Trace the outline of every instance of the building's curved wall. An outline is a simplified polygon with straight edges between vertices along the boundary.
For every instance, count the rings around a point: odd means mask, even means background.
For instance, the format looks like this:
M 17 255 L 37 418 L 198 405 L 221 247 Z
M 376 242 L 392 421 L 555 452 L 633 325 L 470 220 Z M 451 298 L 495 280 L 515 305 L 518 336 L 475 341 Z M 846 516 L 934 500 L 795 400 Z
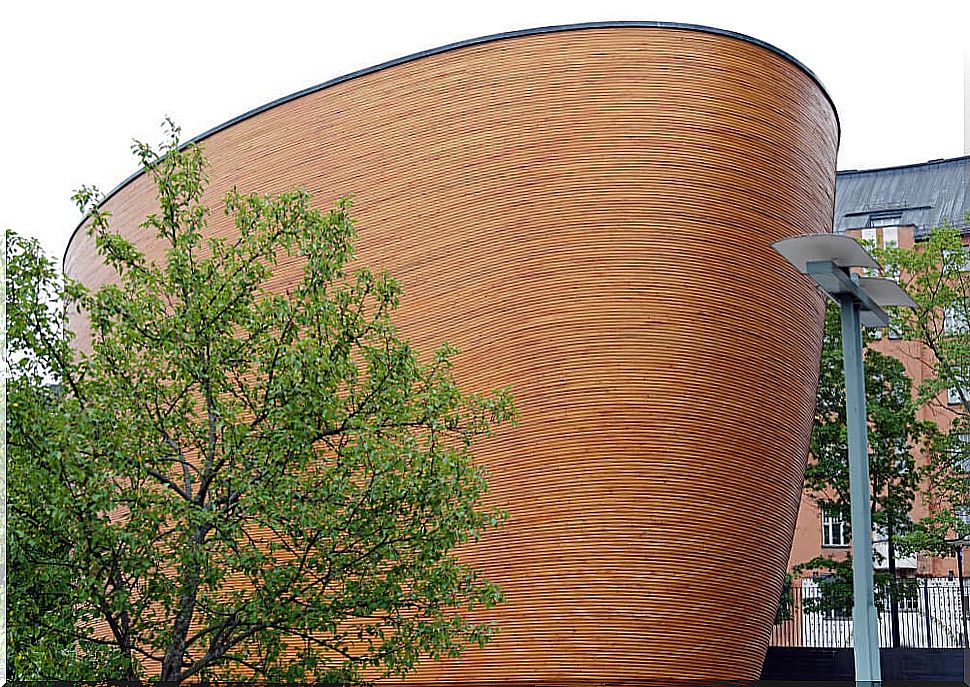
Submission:
M 305 185 L 323 207 L 345 193 L 355 197 L 360 259 L 397 275 L 406 291 L 396 320 L 420 350 L 446 340 L 460 347 L 456 373 L 470 391 L 512 385 L 522 421 L 484 445 L 478 454 L 491 471 L 489 502 L 509 508 L 511 521 L 462 553 L 507 591 L 508 602 L 489 613 L 503 626 L 495 642 L 458 660 L 426 665 L 408 682 L 479 683 L 649 682 L 659 678 L 756 679 L 764 656 L 794 527 L 814 404 L 823 300 L 768 245 L 781 237 L 831 229 L 837 126 L 832 105 L 814 79 L 795 63 L 759 44 L 725 35 L 681 28 L 618 26 L 521 35 L 424 56 L 308 93 L 218 131 L 203 141 L 212 165 L 209 201 L 216 204 L 228 186 L 271 193 Z M 159 246 L 137 226 L 152 206 L 153 192 L 143 175 L 127 183 L 107 202 L 116 226 L 151 255 Z M 90 284 L 106 279 L 89 238 L 79 231 L 65 255 L 66 272 Z M 214 212 L 211 231 L 225 236 L 233 227 Z M 283 280 L 298 274 L 293 264 L 282 266 Z

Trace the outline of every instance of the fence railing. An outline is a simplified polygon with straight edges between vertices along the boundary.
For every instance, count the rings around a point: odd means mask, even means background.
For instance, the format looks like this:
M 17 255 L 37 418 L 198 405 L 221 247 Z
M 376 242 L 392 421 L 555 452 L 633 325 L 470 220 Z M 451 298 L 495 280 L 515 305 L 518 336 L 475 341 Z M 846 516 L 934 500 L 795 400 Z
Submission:
M 795 580 L 783 594 L 770 645 L 793 647 L 827 647 L 840 648 L 853 646 L 853 626 L 850 594 L 829 586 L 826 581 Z M 945 648 L 969 648 L 967 634 L 966 600 L 961 604 L 959 580 L 945 578 L 897 579 L 895 592 L 898 603 L 899 646 L 908 647 Z M 892 647 L 892 616 L 889 598 L 891 587 L 876 594 L 876 604 L 879 614 L 879 634 L 881 647 Z M 970 580 L 965 580 L 965 585 L 970 588 Z

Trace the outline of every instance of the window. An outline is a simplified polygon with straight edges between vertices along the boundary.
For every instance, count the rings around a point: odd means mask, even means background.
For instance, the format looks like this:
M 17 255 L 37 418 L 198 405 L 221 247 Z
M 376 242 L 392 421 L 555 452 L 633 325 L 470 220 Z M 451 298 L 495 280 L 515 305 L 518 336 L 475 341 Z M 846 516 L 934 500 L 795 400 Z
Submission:
M 945 308 L 944 313 L 943 330 L 945 334 L 963 334 L 968 332 L 968 325 L 966 315 L 963 311 L 950 308 Z
M 949 268 L 950 273 L 958 271 L 970 271 L 970 245 L 963 245 L 961 250 L 942 250 L 942 256 L 944 269 Z
M 802 606 L 804 611 L 810 613 L 819 613 L 823 619 L 842 621 L 852 619 L 852 587 L 851 583 L 832 574 L 825 574 L 819 577 L 816 588 L 803 596 Z
M 849 545 L 847 524 L 841 514 L 823 510 L 822 515 L 822 547 L 845 547 Z
M 947 389 L 947 402 L 949 405 L 962 403 L 960 392 L 962 390 L 965 395 L 970 392 L 970 388 L 967 384 L 968 377 L 967 374 L 967 369 L 965 365 L 955 365 L 951 364 L 950 369 L 952 373 L 952 379 L 954 386 Z
M 862 229 L 861 234 L 861 241 L 868 250 L 876 247 L 876 242 L 877 240 L 875 228 L 868 228 L 866 229 Z M 863 276 L 870 277 L 876 276 L 876 271 L 872 268 L 865 268 L 863 271 Z
M 898 238 L 898 227 L 893 226 L 888 228 L 888 226 L 883 229 L 883 244 L 885 248 L 894 247 L 898 247 L 899 243 Z
M 919 587 L 916 579 L 897 578 L 894 583 L 896 600 L 900 612 L 919 612 Z M 893 585 L 891 584 L 887 590 L 887 596 L 881 605 L 883 610 L 888 612 L 891 606 L 889 595 L 893 593 Z
M 963 473 L 970 473 L 970 433 L 962 433 L 958 435 L 959 445 L 952 447 L 953 454 L 957 462 L 958 469 Z M 970 511 L 968 511 L 967 515 L 970 515 Z
M 870 227 L 895 227 L 900 226 L 902 214 L 901 212 L 880 212 L 870 214 L 867 226 Z
M 841 603 L 834 607 L 825 609 L 823 611 L 823 618 L 827 620 L 837 620 L 841 621 L 848 620 L 852 620 L 852 611 L 851 604 Z
M 902 589 L 897 592 L 899 596 L 898 600 L 899 610 L 902 612 L 910 612 L 914 613 L 919 611 L 919 601 L 917 596 L 907 588 L 911 585 L 907 585 Z

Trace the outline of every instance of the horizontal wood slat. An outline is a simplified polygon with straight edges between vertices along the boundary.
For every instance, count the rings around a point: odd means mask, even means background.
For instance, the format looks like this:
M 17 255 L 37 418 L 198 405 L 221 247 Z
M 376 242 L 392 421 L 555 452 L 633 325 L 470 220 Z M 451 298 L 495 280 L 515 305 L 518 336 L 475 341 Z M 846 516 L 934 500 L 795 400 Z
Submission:
M 406 289 L 396 321 L 424 352 L 445 340 L 460 347 L 456 372 L 468 390 L 512 385 L 522 422 L 483 445 L 478 455 L 491 471 L 489 502 L 509 508 L 510 522 L 461 554 L 504 588 L 509 602 L 489 613 L 503 628 L 496 641 L 457 660 L 424 665 L 407 684 L 633 684 L 664 679 L 755 679 L 761 668 L 794 529 L 817 381 L 823 303 L 819 295 L 771 250 L 770 242 L 790 235 L 830 230 L 838 127 L 831 105 L 815 81 L 799 67 L 768 49 L 733 37 L 683 29 L 622 27 L 519 36 L 435 54 L 361 76 L 279 105 L 212 135 L 203 143 L 212 164 L 208 201 L 215 205 L 228 187 L 273 193 L 304 185 L 322 208 L 343 194 L 354 194 L 361 261 L 394 273 Z M 159 244 L 137 227 L 153 204 L 153 189 L 139 176 L 108 200 L 115 227 L 157 256 Z M 81 231 L 64 258 L 68 273 L 91 285 L 110 278 Z M 213 212 L 211 232 L 227 236 L 233 228 Z M 278 285 L 297 277 L 298 265 L 283 263 Z

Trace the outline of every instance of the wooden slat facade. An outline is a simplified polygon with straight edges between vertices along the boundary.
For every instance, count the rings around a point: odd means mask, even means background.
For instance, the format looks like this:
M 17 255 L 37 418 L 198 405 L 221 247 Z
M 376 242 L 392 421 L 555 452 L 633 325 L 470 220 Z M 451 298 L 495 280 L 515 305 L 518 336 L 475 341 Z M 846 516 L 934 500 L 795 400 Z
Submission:
M 503 628 L 496 641 L 457 660 L 424 665 L 407 684 L 635 684 L 667 679 L 756 679 L 762 665 L 795 525 L 817 381 L 823 303 L 820 296 L 770 249 L 772 240 L 831 229 L 838 126 L 833 107 L 815 80 L 794 62 L 754 42 L 688 28 L 618 26 L 522 35 L 448 50 L 365 74 L 291 100 L 214 133 L 202 142 L 212 165 L 208 201 L 217 207 L 227 187 L 273 193 L 303 185 L 323 208 L 340 195 L 354 194 L 361 261 L 394 274 L 405 287 L 397 322 L 419 349 L 429 352 L 443 340 L 458 346 L 458 378 L 469 391 L 511 385 L 522 420 L 482 446 L 478 454 L 490 471 L 490 501 L 511 511 L 508 523 L 462 553 L 504 588 L 509 601 L 489 613 Z M 151 255 L 159 244 L 137 227 L 152 207 L 154 192 L 143 175 L 122 188 L 107 201 L 115 226 Z M 66 272 L 90 285 L 109 279 L 85 233 L 78 232 L 65 255 Z M 214 211 L 210 231 L 227 236 L 233 227 Z M 299 266 L 282 264 L 279 283 L 296 278 Z

